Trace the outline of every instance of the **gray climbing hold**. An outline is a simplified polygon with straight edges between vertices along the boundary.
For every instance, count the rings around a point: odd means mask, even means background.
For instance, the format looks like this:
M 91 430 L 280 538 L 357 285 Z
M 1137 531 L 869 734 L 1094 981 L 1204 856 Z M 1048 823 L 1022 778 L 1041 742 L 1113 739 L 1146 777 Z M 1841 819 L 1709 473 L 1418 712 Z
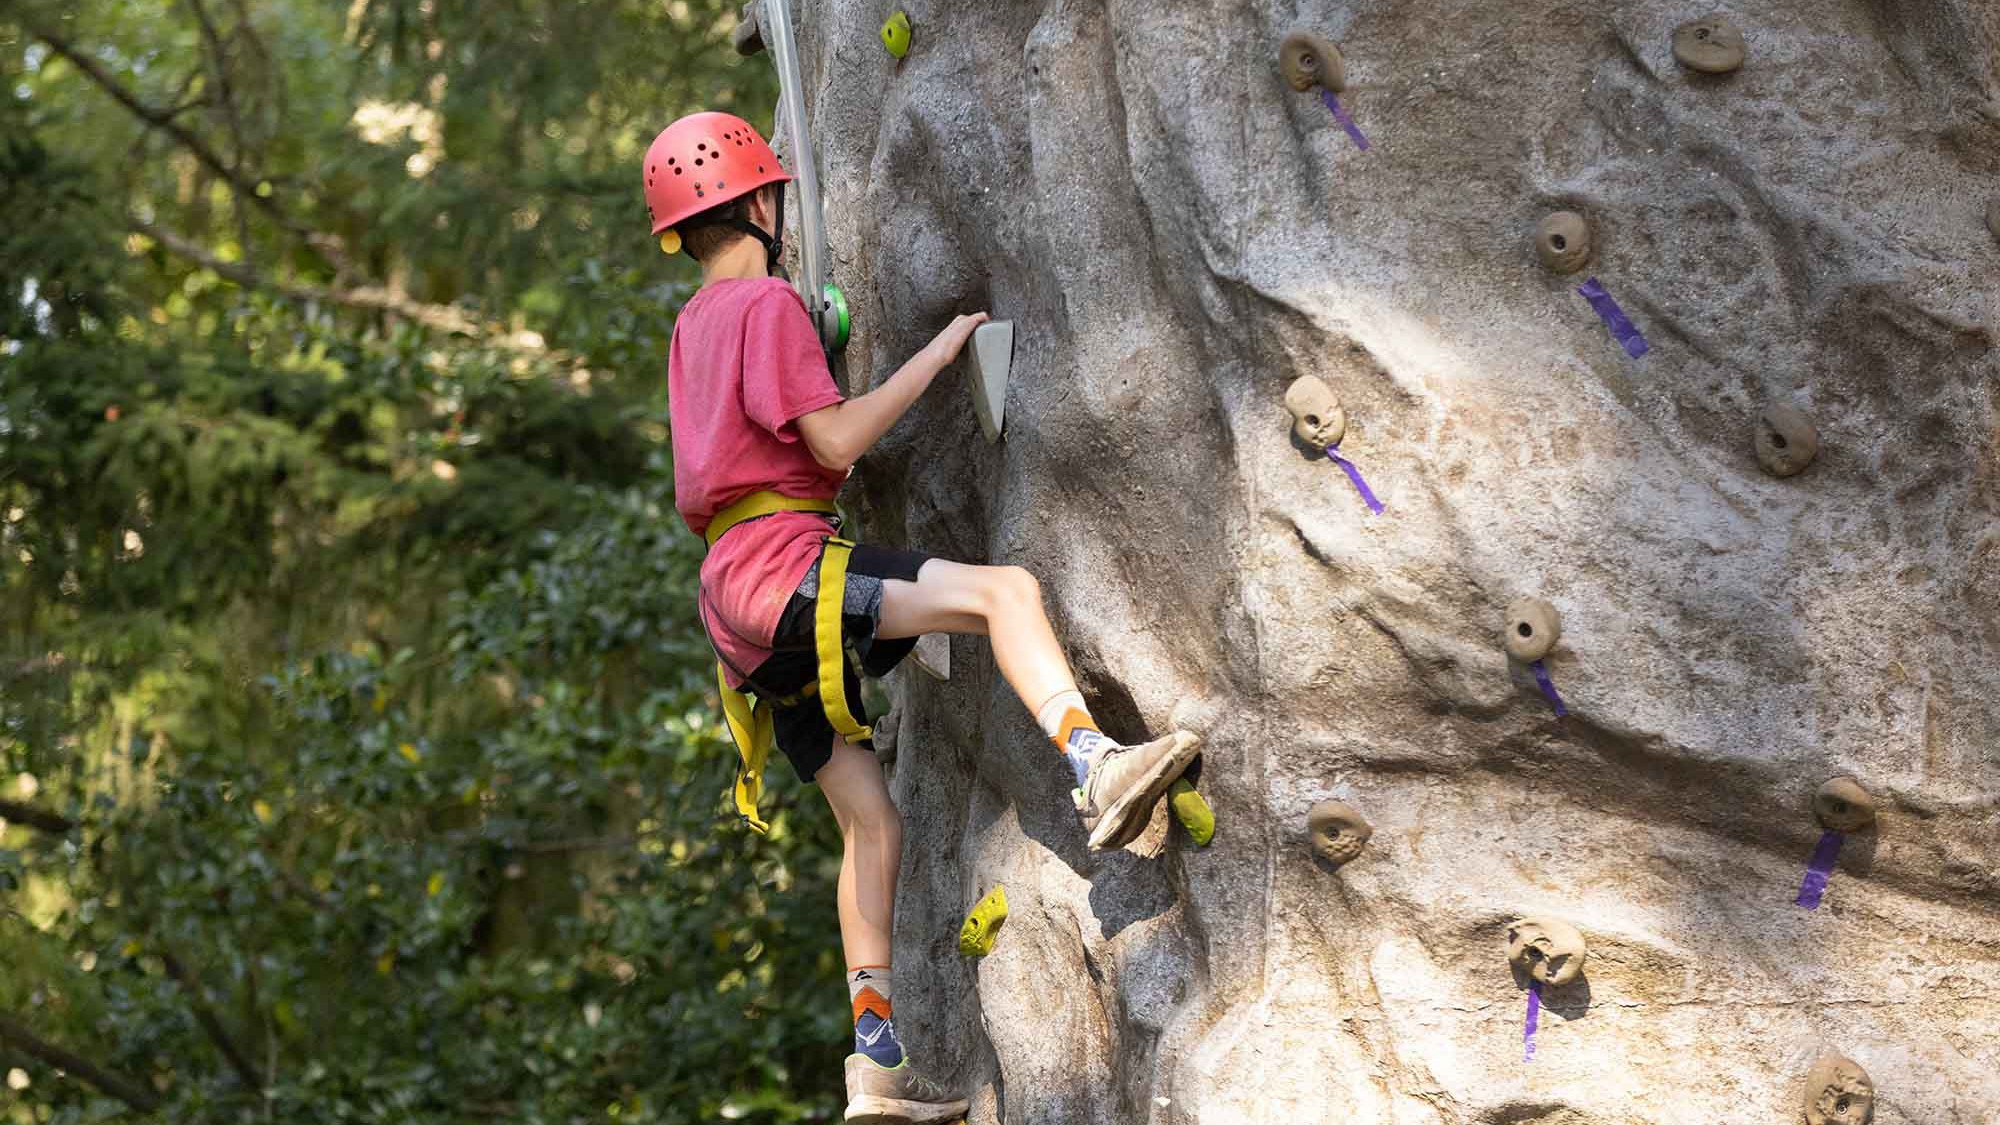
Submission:
M 1526 597 L 1514 600 L 1507 609 L 1507 621 L 1503 636 L 1504 647 L 1510 656 L 1525 663 L 1531 663 L 1545 658 L 1559 640 L 1561 633 L 1560 615 L 1552 604 L 1540 598 Z
M 1004 412 L 1014 344 L 1014 329 L 1011 321 L 992 321 L 977 327 L 971 341 L 971 384 L 975 411 L 983 434 L 989 442 L 998 442 L 1004 430 Z
M 1789 477 L 1803 471 L 1816 457 L 1820 447 L 1819 434 L 1810 417 L 1800 410 L 1785 404 L 1772 404 L 1761 413 L 1756 438 L 1756 452 L 1759 463 L 1766 472 L 1778 477 Z
M 1287 388 L 1284 405 L 1294 418 L 1294 433 L 1304 443 L 1317 449 L 1338 445 L 1343 439 L 1347 420 L 1345 413 L 1333 391 L 1317 377 L 1307 375 L 1296 380 Z
M 1538 255 L 1545 267 L 1559 274 L 1571 274 L 1583 268 L 1590 258 L 1593 250 L 1591 229 L 1582 215 L 1571 211 L 1562 211 L 1549 215 L 1538 228 L 1536 244 Z
M 1824 783 L 1814 795 L 1813 805 L 1815 815 L 1824 828 L 1845 833 L 1860 831 L 1873 824 L 1877 817 L 1875 798 L 1852 777 L 1835 777 Z
M 948 681 L 951 675 L 951 660 L 950 635 L 943 633 L 928 633 L 920 635 L 914 645 L 912 654 L 918 667 L 937 680 Z
M 1741 32 L 1727 17 L 1717 14 L 1682 25 L 1673 33 L 1672 50 L 1676 59 L 1693 70 L 1711 74 L 1721 74 L 1733 72 L 1742 66 L 1746 57 L 1745 41 Z
M 1559 919 L 1543 917 L 1529 917 L 1512 922 L 1507 929 L 1508 957 L 1510 962 L 1535 981 L 1557 987 L 1568 984 L 1581 973 L 1587 951 L 1585 940 L 1573 926 Z
M 1317 85 L 1338 94 L 1346 89 L 1344 59 L 1338 48 L 1330 41 L 1309 30 L 1301 28 L 1291 31 L 1282 42 L 1279 60 L 1281 72 L 1295 91 L 1306 92 Z
M 1828 1053 L 1820 1058 L 1808 1073 L 1804 1094 L 1804 1113 L 1808 1125 L 1867 1125 L 1872 1116 L 1874 1093 L 1872 1081 L 1866 1070 L 1852 1060 L 1836 1053 Z
M 1356 859 L 1372 835 L 1372 827 L 1355 809 L 1338 800 L 1326 800 L 1315 805 L 1308 813 L 1308 827 L 1313 848 L 1321 856 L 1337 866 Z

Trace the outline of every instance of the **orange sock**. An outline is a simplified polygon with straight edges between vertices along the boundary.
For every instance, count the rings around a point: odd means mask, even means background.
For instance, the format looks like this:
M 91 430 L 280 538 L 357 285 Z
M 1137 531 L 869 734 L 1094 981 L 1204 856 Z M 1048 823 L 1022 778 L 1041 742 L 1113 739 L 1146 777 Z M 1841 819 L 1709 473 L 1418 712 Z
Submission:
M 861 966 L 849 969 L 848 982 L 854 1023 L 854 1052 L 866 1055 L 880 1066 L 894 1067 L 902 1061 L 904 1052 L 893 1026 L 891 998 L 892 993 L 891 972 L 889 966 Z
M 1084 785 L 1091 764 L 1102 750 L 1116 747 L 1118 743 L 1102 734 L 1087 710 L 1081 692 L 1070 690 L 1053 697 L 1042 705 L 1037 717 L 1040 724 L 1072 767 L 1078 787 Z

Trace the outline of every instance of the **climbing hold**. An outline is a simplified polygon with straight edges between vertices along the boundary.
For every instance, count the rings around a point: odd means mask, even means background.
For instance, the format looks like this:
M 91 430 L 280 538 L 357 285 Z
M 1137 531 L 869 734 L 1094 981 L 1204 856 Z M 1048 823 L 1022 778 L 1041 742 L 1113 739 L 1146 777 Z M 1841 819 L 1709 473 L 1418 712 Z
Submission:
M 1324 800 L 1308 811 L 1308 826 L 1313 848 L 1319 855 L 1337 866 L 1350 862 L 1358 856 L 1372 835 L 1372 827 L 1354 808 L 1336 800 Z
M 959 938 L 959 951 L 966 956 L 984 956 L 991 953 L 998 933 L 1008 916 L 1008 908 L 1003 885 L 998 885 L 975 905 L 964 921 Z
M 988 442 L 997 442 L 1003 433 L 1005 402 L 1013 352 L 1014 330 L 1012 321 L 989 321 L 975 330 L 971 343 L 971 382 L 975 411 L 982 431 Z
M 1340 51 L 1333 43 L 1311 31 L 1301 28 L 1289 33 L 1282 42 L 1279 59 L 1281 72 L 1295 91 L 1305 92 L 1316 86 L 1337 93 L 1346 89 L 1344 61 Z
M 1842 776 L 1831 779 L 1820 786 L 1813 799 L 1813 813 L 1825 829 L 1846 833 L 1861 831 L 1876 822 L 1875 799 L 1854 778 Z
M 1199 791 L 1184 777 L 1176 778 L 1169 791 L 1169 802 L 1176 817 L 1196 844 L 1201 847 L 1207 847 L 1214 836 L 1215 822 L 1213 811 Z
M 1809 1071 L 1805 1085 L 1804 1108 L 1807 1125 L 1867 1125 L 1872 1116 L 1874 1089 L 1869 1075 L 1859 1064 L 1837 1053 L 1828 1053 L 1820 1058 Z
M 1559 274 L 1569 274 L 1580 270 L 1588 261 L 1592 252 L 1592 235 L 1588 223 L 1580 214 L 1570 211 L 1561 211 L 1552 214 L 1543 220 L 1538 230 L 1536 247 L 1538 255 L 1544 266 Z
M 1711 74 L 1730 73 L 1740 68 L 1746 59 L 1745 43 L 1741 32 L 1732 21 L 1719 13 L 1683 25 L 1676 29 L 1672 38 L 1672 51 L 1677 60 L 1693 70 Z
M 950 665 L 950 635 L 945 633 L 928 633 L 920 635 L 914 645 L 912 654 L 918 667 L 937 680 L 949 681 L 951 676 Z
M 1595 277 L 1590 277 L 1576 291 L 1586 299 L 1614 337 L 1632 359 L 1637 359 L 1650 352 L 1650 346 L 1643 334 L 1630 320 L 1616 301 Z
M 1561 628 L 1560 616 L 1552 604 L 1540 598 L 1526 597 L 1517 599 L 1509 605 L 1503 643 L 1509 655 L 1525 663 L 1540 661 L 1551 651 L 1560 638 Z
M 1819 433 L 1808 415 L 1786 404 L 1772 404 L 1761 413 L 1755 441 L 1756 454 L 1761 467 L 1773 476 L 1790 477 L 1802 471 L 1815 459 L 1820 447 Z
M 903 10 L 897 9 L 880 28 L 880 36 L 884 45 L 891 55 L 898 59 L 905 58 L 911 45 L 912 34 L 911 21 Z
M 1294 433 L 1304 443 L 1315 448 L 1337 446 L 1344 437 L 1347 418 L 1333 391 L 1322 380 L 1308 374 L 1297 379 L 1286 389 L 1285 406 L 1295 420 Z
M 1587 950 L 1583 936 L 1573 927 L 1560 919 L 1533 917 L 1511 922 L 1507 928 L 1508 960 L 1536 982 L 1558 987 L 1569 983 L 1581 973 Z

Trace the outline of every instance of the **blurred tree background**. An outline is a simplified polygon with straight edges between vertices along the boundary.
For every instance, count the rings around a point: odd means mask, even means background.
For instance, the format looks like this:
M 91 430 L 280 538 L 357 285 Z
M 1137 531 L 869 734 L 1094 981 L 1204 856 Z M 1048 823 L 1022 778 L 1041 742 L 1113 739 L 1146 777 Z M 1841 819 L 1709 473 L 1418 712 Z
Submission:
M 667 339 L 694 274 L 647 239 L 637 162 L 654 131 L 694 107 L 730 108 L 766 126 L 775 92 L 768 61 L 732 54 L 733 2 L 685 0 L 0 0 L 0 1049 L 0 1122 L 771 1122 L 836 1116 L 846 1021 L 832 901 L 838 842 L 817 797 L 780 783 L 772 837 L 755 841 L 726 815 L 732 754 L 715 721 L 707 650 L 688 608 L 701 549 L 674 516 L 663 404 Z

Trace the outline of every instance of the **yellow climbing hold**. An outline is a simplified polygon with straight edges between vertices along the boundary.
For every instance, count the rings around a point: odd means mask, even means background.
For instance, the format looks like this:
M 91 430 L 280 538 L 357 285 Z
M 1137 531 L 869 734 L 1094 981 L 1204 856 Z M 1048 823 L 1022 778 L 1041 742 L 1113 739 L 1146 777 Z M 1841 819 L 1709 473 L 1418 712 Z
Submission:
M 676 230 L 670 229 L 661 234 L 659 241 L 660 247 L 663 252 L 670 255 L 679 253 L 682 247 L 682 239 Z
M 881 38 L 887 50 L 895 57 L 900 59 L 906 56 L 911 44 L 912 28 L 907 14 L 903 10 L 897 9 L 882 26 L 880 32 Z
M 1199 791 L 1185 778 L 1177 779 L 1170 788 L 1170 804 L 1177 818 L 1198 846 L 1205 847 L 1211 842 L 1216 827 L 1213 811 Z
M 968 956 L 985 956 L 992 951 L 998 932 L 1008 916 L 1008 907 L 1003 886 L 997 886 L 976 905 L 968 915 L 961 929 L 959 943 L 961 953 Z

